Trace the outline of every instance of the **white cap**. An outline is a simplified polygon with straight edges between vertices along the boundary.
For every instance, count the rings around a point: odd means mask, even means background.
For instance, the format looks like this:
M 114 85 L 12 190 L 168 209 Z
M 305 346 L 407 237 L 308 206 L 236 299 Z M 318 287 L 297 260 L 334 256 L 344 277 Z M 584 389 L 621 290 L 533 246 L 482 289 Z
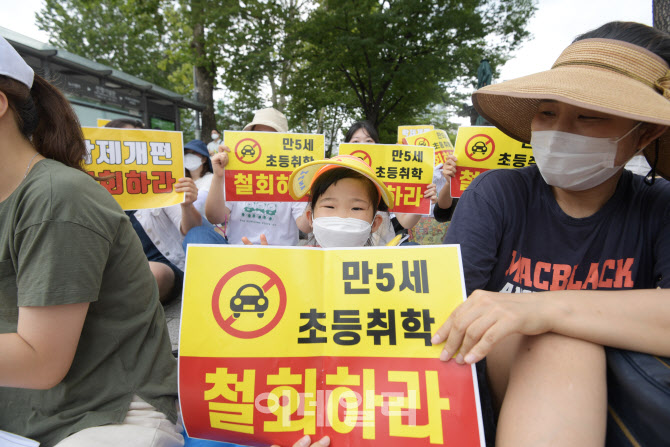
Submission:
M 32 87 L 34 75 L 33 71 L 13 47 L 4 38 L 0 36 L 0 75 L 4 75 L 25 84 L 29 89 Z

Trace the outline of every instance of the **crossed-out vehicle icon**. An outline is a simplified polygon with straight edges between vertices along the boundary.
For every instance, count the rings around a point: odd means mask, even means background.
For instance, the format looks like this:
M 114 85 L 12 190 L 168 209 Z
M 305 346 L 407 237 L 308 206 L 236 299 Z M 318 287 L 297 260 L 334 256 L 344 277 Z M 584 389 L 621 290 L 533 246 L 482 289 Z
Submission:
M 233 317 L 238 319 L 242 312 L 243 313 L 251 312 L 256 314 L 261 319 L 268 308 L 269 302 L 267 298 L 264 294 L 262 288 L 254 284 L 246 284 L 239 288 L 235 296 L 232 297 L 230 301 L 230 308 L 233 312 Z M 251 291 L 247 291 L 250 289 L 254 289 Z
M 472 146 L 471 151 L 473 154 L 479 152 L 483 153 L 481 154 L 486 154 L 488 150 L 488 149 L 487 145 L 483 142 L 479 141 Z
M 242 158 L 243 158 L 247 155 L 249 155 L 253 158 L 255 155 L 255 150 L 253 146 L 249 144 L 245 144 L 247 145 L 243 146 L 240 152 Z

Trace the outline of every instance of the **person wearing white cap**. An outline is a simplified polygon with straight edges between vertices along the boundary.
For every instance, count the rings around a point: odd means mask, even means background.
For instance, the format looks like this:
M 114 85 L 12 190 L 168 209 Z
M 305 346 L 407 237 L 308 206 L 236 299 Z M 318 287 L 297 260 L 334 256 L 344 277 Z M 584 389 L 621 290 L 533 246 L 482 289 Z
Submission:
M 185 246 L 191 243 L 240 244 L 298 245 L 299 229 L 308 233 L 309 229 L 305 215 L 306 202 L 234 202 L 225 200 L 223 188 L 224 170 L 228 162 L 228 154 L 231 150 L 223 144 L 219 153 L 211 157 L 214 174 L 205 206 L 206 217 L 209 222 L 216 224 L 227 222 L 226 229 L 227 240 L 210 228 L 194 228 L 185 236 Z M 273 108 L 267 108 L 256 111 L 253 121 L 244 127 L 245 131 L 279 132 L 284 133 L 288 132 L 288 123 L 284 114 Z
M 72 447 L 101 445 L 146 446 L 181 446 L 185 442 L 176 425 L 177 369 L 162 308 L 158 300 L 158 290 L 139 241 L 129 221 L 112 196 L 82 168 L 86 147 L 77 118 L 63 94 L 34 72 L 4 38 L 0 37 L 0 151 L 3 161 L 0 165 L 0 429 L 38 440 L 42 446 Z
M 510 136 L 531 145 L 537 165 L 515 170 L 492 170 L 478 176 L 461 196 L 444 241 L 460 244 L 468 299 L 451 314 L 432 341 L 444 344 L 440 359 L 485 367 L 486 377 L 479 384 L 491 386 L 493 412 L 498 416 L 495 445 L 526 446 L 668 446 L 670 430 L 670 182 L 670 148 L 670 35 L 640 23 L 612 22 L 579 37 L 563 51 L 550 70 L 484 87 L 473 94 L 473 105 L 484 118 Z M 642 151 L 652 167 L 646 178 L 622 168 L 627 161 Z

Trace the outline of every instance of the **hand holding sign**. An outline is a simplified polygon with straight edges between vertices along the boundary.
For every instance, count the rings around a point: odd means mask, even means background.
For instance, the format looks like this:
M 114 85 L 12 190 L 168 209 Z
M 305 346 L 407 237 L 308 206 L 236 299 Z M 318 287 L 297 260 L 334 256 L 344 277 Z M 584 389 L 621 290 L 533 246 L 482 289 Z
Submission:
M 229 159 L 228 153 L 230 153 L 230 149 L 225 145 L 219 145 L 219 153 L 215 154 L 211 159 L 213 170 L 215 175 L 219 177 L 223 177 L 224 173 L 224 168 L 228 165 Z
M 186 177 L 178 179 L 175 185 L 175 191 L 184 194 L 184 200 L 183 205 L 189 205 L 196 201 L 198 194 L 198 189 L 194 182 L 192 178 Z
M 325 436 L 320 440 L 310 445 L 312 439 L 308 436 L 304 436 L 304 437 L 297 441 L 292 447 L 328 447 L 330 444 L 330 438 L 327 436 Z M 281 447 L 276 445 L 271 446 L 274 447 Z
M 442 174 L 445 179 L 449 182 L 451 181 L 451 178 L 455 177 L 456 173 L 457 157 L 454 155 L 449 155 L 446 160 L 442 167 Z

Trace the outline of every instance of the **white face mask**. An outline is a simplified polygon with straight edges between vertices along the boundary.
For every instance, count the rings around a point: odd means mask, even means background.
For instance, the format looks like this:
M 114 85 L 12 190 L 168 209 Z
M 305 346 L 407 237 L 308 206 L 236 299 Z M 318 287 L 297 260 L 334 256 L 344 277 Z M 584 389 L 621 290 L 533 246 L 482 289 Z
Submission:
M 324 248 L 339 247 L 361 247 L 365 245 L 371 234 L 371 223 L 355 218 L 343 218 L 334 216 L 332 217 L 321 217 L 313 219 L 313 232 L 316 240 L 319 245 Z
M 615 166 L 618 143 L 627 136 L 642 123 L 640 122 L 620 138 L 604 138 L 590 137 L 559 131 L 532 131 L 531 136 L 531 144 L 536 162 L 540 172 L 547 184 L 568 190 L 579 191 L 590 189 L 603 183 L 617 173 L 623 166 Z
M 214 133 L 211 134 L 211 139 L 215 141 L 219 139 L 219 135 Z
M 195 154 L 188 154 L 184 155 L 184 167 L 190 171 L 192 171 L 198 169 L 203 163 L 203 161 L 201 157 Z

